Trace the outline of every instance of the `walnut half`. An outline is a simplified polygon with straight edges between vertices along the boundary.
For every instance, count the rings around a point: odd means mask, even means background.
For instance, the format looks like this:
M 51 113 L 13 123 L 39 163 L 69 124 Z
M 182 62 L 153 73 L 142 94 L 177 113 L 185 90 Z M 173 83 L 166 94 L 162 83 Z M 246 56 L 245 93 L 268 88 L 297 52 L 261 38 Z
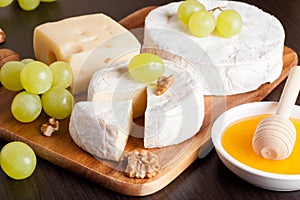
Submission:
M 59 130 L 59 124 L 58 120 L 57 120 L 54 118 L 49 118 L 48 122 L 47 122 L 43 124 L 42 123 L 41 130 L 41 131 L 44 136 L 48 136 L 48 137 L 52 135 L 54 132 Z
M 158 172 L 160 168 L 159 159 L 157 155 L 153 153 L 149 152 L 145 150 L 137 151 L 139 150 L 133 150 L 127 154 L 128 163 L 125 172 L 128 177 L 133 178 L 151 178 L 155 176 Z
M 165 76 L 160 76 L 157 81 L 156 95 L 158 96 L 161 95 L 166 92 L 169 87 L 173 84 L 174 80 L 174 75 L 171 75 L 167 77 Z

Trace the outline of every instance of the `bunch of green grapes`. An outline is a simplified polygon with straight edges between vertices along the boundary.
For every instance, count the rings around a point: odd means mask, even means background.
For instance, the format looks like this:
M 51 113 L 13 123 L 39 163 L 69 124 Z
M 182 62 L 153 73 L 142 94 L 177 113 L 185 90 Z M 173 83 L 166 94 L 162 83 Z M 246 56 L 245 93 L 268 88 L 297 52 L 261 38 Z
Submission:
M 0 79 L 3 86 L 7 89 L 13 91 L 22 91 L 14 97 L 11 106 L 11 111 L 14 117 L 19 121 L 25 123 L 34 121 L 40 114 L 43 109 L 48 116 L 59 119 L 63 119 L 67 117 L 71 114 L 74 103 L 74 96 L 66 89 L 72 84 L 72 69 L 68 63 L 61 61 L 54 62 L 49 66 L 41 62 L 30 59 L 25 59 L 21 61 L 13 61 L 5 63 L 2 67 L 0 73 Z
M 40 2 L 53 2 L 57 0 L 18 0 L 18 3 L 21 8 L 26 11 L 31 11 L 35 9 L 39 6 Z M 10 5 L 13 1 L 14 0 L 0 0 L 0 8 L 2 7 L 6 7 Z
M 179 19 L 186 25 L 187 25 L 192 35 L 199 37 L 205 37 L 211 34 L 215 29 L 223 37 L 228 38 L 233 36 L 237 34 L 241 31 L 242 25 L 242 19 L 238 12 L 234 10 L 222 10 L 220 7 L 221 13 L 217 17 L 217 21 L 212 13 L 218 9 L 206 10 L 204 5 L 199 2 L 195 0 L 188 0 L 181 3 L 178 8 L 177 13 Z

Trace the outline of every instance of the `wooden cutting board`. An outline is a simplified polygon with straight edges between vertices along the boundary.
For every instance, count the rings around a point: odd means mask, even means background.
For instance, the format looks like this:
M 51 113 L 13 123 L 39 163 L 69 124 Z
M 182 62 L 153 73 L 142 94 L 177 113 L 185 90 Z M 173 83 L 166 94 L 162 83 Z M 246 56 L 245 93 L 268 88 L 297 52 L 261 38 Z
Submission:
M 49 119 L 43 112 L 38 119 L 31 123 L 25 124 L 19 122 L 15 120 L 10 112 L 10 105 L 12 100 L 16 93 L 8 91 L 0 86 L 0 138 L 7 141 L 19 140 L 28 144 L 33 148 L 37 155 L 57 165 L 89 179 L 107 188 L 123 194 L 135 196 L 144 196 L 158 191 L 167 185 L 184 171 L 198 156 L 199 151 L 201 147 L 210 137 L 210 129 L 213 122 L 220 113 L 234 106 L 249 102 L 260 101 L 266 96 L 281 82 L 286 78 L 290 69 L 298 63 L 298 59 L 296 53 L 291 49 L 285 46 L 283 55 L 284 65 L 283 70 L 280 77 L 272 83 L 263 85 L 256 91 L 243 94 L 224 97 L 205 97 L 205 106 L 206 112 L 203 126 L 196 136 L 180 144 L 164 148 L 156 149 L 152 149 L 160 158 L 161 169 L 156 177 L 149 179 L 132 179 L 125 176 L 123 171 L 125 166 L 117 163 L 102 160 L 100 161 L 82 150 L 75 145 L 69 135 L 68 128 L 69 118 L 60 122 L 61 125 L 60 130 L 50 137 L 42 136 L 39 131 L 41 124 Z M 132 14 L 120 21 L 122 25 L 129 29 L 143 27 L 145 17 L 154 7 L 147 7 Z M 131 137 L 126 147 L 126 151 L 138 148 L 143 148 L 142 139 Z

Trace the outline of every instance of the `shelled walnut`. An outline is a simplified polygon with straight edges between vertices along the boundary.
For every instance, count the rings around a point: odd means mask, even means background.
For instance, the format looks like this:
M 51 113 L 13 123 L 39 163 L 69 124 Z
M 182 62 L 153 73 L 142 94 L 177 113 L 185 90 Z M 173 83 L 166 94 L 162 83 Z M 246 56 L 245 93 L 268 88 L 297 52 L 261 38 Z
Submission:
M 160 168 L 159 159 L 157 155 L 153 153 L 149 152 L 145 150 L 137 151 L 139 150 L 133 150 L 126 155 L 128 161 L 127 166 L 125 170 L 126 175 L 131 178 L 151 178 L 155 176 L 158 172 Z
M 171 85 L 173 84 L 174 80 L 174 75 L 171 75 L 167 77 L 165 76 L 160 76 L 157 81 L 156 95 L 158 96 L 164 94 Z
M 47 122 L 43 124 L 42 123 L 41 130 L 41 131 L 44 136 L 48 136 L 48 137 L 52 135 L 54 132 L 59 130 L 59 124 L 58 120 L 57 120 L 54 118 L 49 118 L 48 122 Z
M 0 28 L 0 44 L 5 42 L 6 36 L 4 31 Z

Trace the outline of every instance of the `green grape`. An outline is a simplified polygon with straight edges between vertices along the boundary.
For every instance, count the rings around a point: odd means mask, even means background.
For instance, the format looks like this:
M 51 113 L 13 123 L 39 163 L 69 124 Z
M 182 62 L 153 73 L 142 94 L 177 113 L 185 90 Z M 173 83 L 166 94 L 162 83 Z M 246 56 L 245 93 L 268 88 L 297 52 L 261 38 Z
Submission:
M 42 100 L 43 109 L 47 115 L 48 115 L 57 119 L 63 119 L 67 117 L 71 114 L 74 104 L 74 98 L 72 94 L 67 90 L 61 86 L 52 86 L 46 93 L 42 94 L 41 100 Z
M 22 69 L 23 69 L 25 65 L 22 63 L 18 61 L 11 61 L 6 63 L 2 66 L 0 75 L 1 77 L 1 82 L 4 87 L 9 90 L 14 91 L 19 91 L 23 89 L 23 87 L 20 80 L 20 73 Z
M 14 117 L 19 121 L 25 123 L 31 122 L 35 120 L 40 114 L 42 109 L 42 104 L 39 95 L 28 93 L 27 91 L 23 91 L 15 96 L 12 102 L 11 107 L 11 111 Z
M 45 92 L 51 87 L 53 80 L 52 73 L 48 66 L 45 64 L 41 62 L 37 61 L 33 61 L 33 62 L 28 63 L 22 70 L 20 74 L 20 79 L 23 86 L 25 90 L 31 93 L 36 94 L 41 94 Z
M 147 53 L 143 53 L 135 56 L 130 60 L 128 67 L 129 72 L 132 77 L 137 81 L 145 83 L 152 82 L 158 79 L 158 77 L 163 75 L 165 68 L 163 60 L 159 57 L 153 54 Z
M 199 2 L 195 0 L 187 0 L 189 1 L 185 1 L 180 4 L 177 11 L 178 18 L 186 25 L 188 25 L 189 20 L 191 16 L 193 13 L 201 10 L 205 10 L 205 6 Z
M 36 60 L 32 59 L 33 58 L 24 58 L 26 59 L 22 59 L 21 62 L 25 64 L 25 65 Z
M 218 17 L 217 19 L 216 26 L 217 30 L 221 36 L 225 37 L 226 38 L 231 37 L 237 34 L 241 31 L 242 25 L 242 19 L 238 12 L 237 12 L 234 10 L 226 10 L 222 12 L 221 12 Z
M 40 3 L 40 0 L 18 0 L 19 5 L 23 10 L 27 11 L 31 11 L 37 8 Z
M 66 62 L 62 61 L 58 61 L 53 63 L 49 66 L 53 76 L 53 82 L 52 86 L 57 86 L 59 85 L 65 88 L 69 87 L 71 85 L 73 76 L 72 75 L 72 69 L 70 65 Z
M 0 7 L 5 7 L 10 5 L 13 1 L 14 0 L 0 0 Z
M 42 2 L 55 2 L 57 0 L 39 0 Z
M 24 179 L 30 176 L 34 171 L 35 170 L 37 161 L 36 156 L 34 152 L 31 147 L 26 144 L 22 142 L 14 141 L 16 142 L 11 142 L 5 145 L 2 149 L 0 153 L 1 167 L 6 174 L 10 177 L 14 179 L 19 180 Z
M 211 34 L 215 28 L 215 19 L 211 11 L 198 11 L 191 15 L 188 26 L 190 31 L 194 36 L 199 37 L 203 37 L 207 36 Z

